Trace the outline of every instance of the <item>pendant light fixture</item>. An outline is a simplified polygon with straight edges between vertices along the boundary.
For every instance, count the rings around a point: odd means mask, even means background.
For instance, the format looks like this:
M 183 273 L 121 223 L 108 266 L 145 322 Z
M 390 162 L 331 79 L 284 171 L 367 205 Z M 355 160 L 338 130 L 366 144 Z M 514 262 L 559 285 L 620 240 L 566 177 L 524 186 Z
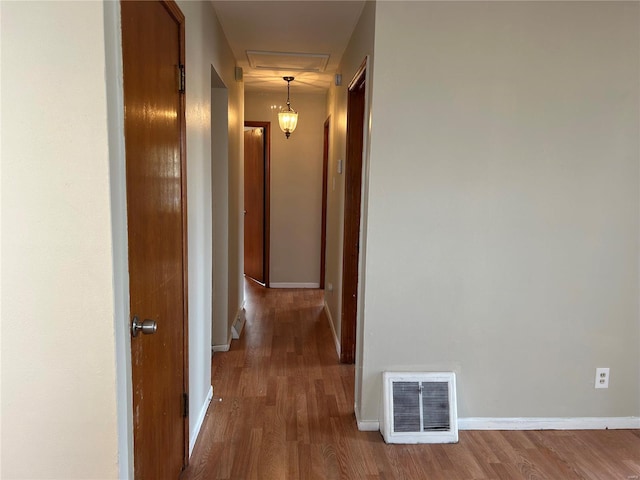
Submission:
M 283 107 L 278 114 L 279 125 L 281 129 L 285 134 L 286 138 L 288 139 L 290 135 L 295 129 L 297 125 L 298 117 L 298 113 L 291 108 L 289 90 L 290 86 L 290 82 L 294 80 L 294 77 L 288 76 L 283 78 L 287 83 L 287 98 L 286 107 Z

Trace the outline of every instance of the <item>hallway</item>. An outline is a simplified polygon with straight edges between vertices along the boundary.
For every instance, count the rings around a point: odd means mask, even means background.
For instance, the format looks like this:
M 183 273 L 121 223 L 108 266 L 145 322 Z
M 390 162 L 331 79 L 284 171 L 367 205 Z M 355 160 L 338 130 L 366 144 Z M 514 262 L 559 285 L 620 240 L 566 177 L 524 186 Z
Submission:
M 240 340 L 232 342 L 230 351 L 214 355 L 212 365 L 212 381 L 215 397 L 222 396 L 223 402 L 212 401 L 189 466 L 182 480 L 264 478 L 269 479 L 340 478 L 340 465 L 350 465 L 344 474 L 363 478 L 368 473 L 360 470 L 362 462 L 355 464 L 345 455 L 350 451 L 374 464 L 371 452 L 345 447 L 353 442 L 357 431 L 353 414 L 353 365 L 339 365 L 328 322 L 323 311 L 323 292 L 319 290 L 266 289 L 250 281 L 245 281 L 247 320 Z M 371 441 L 379 441 L 379 433 L 360 434 Z
M 480 479 L 547 479 L 552 480 L 603 479 L 640 479 L 640 431 L 627 430 L 587 431 L 462 431 L 458 445 L 386 445 L 378 432 L 358 432 L 353 412 L 354 366 L 339 364 L 328 322 L 323 309 L 323 291 L 317 290 L 265 289 L 248 280 L 245 287 L 247 319 L 241 339 L 233 342 L 229 352 L 216 354 L 212 362 L 212 381 L 215 397 L 223 397 L 223 402 L 212 401 L 188 467 L 182 475 L 181 480 L 248 479 L 284 480 L 385 479 L 433 480 Z

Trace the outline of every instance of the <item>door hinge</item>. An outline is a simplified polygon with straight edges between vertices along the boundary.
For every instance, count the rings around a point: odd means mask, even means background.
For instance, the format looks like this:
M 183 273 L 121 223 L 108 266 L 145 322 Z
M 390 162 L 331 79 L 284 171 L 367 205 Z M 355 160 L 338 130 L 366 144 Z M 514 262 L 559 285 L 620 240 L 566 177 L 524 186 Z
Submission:
M 178 68 L 178 83 L 179 93 L 185 93 L 186 85 L 185 66 L 179 63 Z
M 185 418 L 189 416 L 189 396 L 187 393 L 183 393 L 183 417 L 185 417 Z

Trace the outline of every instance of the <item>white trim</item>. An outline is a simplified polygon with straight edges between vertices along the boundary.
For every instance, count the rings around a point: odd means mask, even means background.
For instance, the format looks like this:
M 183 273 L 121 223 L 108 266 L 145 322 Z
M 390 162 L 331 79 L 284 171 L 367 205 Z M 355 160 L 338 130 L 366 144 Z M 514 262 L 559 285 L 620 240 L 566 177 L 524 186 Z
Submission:
M 379 431 L 380 429 L 380 425 L 379 421 L 363 421 L 357 420 L 357 424 L 359 432 L 360 431 Z
M 334 325 L 332 316 L 327 304 L 325 300 L 324 305 L 324 310 L 329 323 L 331 329 L 338 358 L 340 358 L 341 350 L 341 346 Z
M 194 448 L 200 431 L 206 415 L 209 406 L 213 397 L 213 386 L 210 386 L 208 393 L 197 420 L 193 431 L 190 438 L 189 447 L 189 459 L 191 456 Z
M 319 283 L 303 283 L 283 282 L 279 282 L 277 283 L 270 283 L 269 288 L 291 288 L 295 289 L 300 288 L 304 288 L 319 289 Z
M 228 340 L 227 344 L 219 345 L 212 345 L 211 350 L 212 348 L 212 352 L 227 352 L 229 351 L 232 339 L 232 336 L 228 334 Z
M 380 422 L 377 420 L 360 420 L 358 413 L 358 406 L 353 404 L 353 412 L 356 417 L 356 422 L 358 425 L 358 429 L 362 432 L 376 432 L 380 430 Z
M 552 418 L 530 417 L 500 418 L 474 417 L 458 418 L 458 430 L 577 430 L 630 429 L 640 429 L 640 417 L 578 417 L 570 418 L 558 417 Z M 377 431 L 381 428 L 378 420 L 359 420 L 356 408 L 354 411 L 359 431 Z
M 244 307 L 245 302 L 244 301 L 238 312 L 236 316 L 236 319 L 233 324 L 231 330 L 231 339 L 239 339 L 245 324 L 246 320 L 246 311 Z
M 551 418 L 528 417 L 522 418 L 518 417 L 514 418 L 483 418 L 474 417 L 470 418 L 458 418 L 459 430 L 590 430 L 613 429 L 640 429 L 640 417 L 581 417 L 565 418 L 561 417 Z
M 134 478 L 133 399 L 130 326 L 128 256 L 125 150 L 124 127 L 124 97 L 122 80 L 123 76 L 120 12 L 120 2 L 103 2 L 105 49 L 105 69 L 109 158 L 109 175 L 111 212 L 114 303 L 114 328 L 116 355 L 116 395 L 118 462 L 118 478 L 125 480 Z
M 380 422 L 377 420 L 359 420 L 358 409 L 354 405 L 354 412 L 359 432 L 360 431 L 380 431 Z

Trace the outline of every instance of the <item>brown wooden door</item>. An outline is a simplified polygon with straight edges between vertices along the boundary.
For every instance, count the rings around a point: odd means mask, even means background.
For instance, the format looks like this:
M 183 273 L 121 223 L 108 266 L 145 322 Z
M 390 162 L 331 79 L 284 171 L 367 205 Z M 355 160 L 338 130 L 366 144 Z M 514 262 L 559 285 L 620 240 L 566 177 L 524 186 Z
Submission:
M 327 196 L 329 169 L 329 144 L 330 118 L 327 118 L 324 124 L 323 137 L 323 169 L 322 192 L 321 230 L 321 247 L 320 270 L 320 277 L 319 288 L 324 290 L 325 286 L 326 252 L 327 209 Z
M 184 57 L 184 18 L 174 2 L 149 1 L 139 2 L 122 1 L 121 6 L 124 89 L 128 236 L 131 316 L 157 321 L 157 333 L 149 335 L 139 334 L 131 339 L 134 440 L 134 466 L 136 479 L 177 479 L 187 460 L 188 419 L 184 415 L 184 393 L 187 389 L 186 228 L 186 210 L 184 132 L 184 106 L 179 84 L 179 69 Z
M 269 142 L 270 129 L 268 123 L 260 122 L 245 122 L 245 126 L 253 128 L 244 132 L 244 271 L 245 275 L 265 285 L 268 283 L 268 177 Z
M 365 105 L 365 90 L 366 69 L 364 64 L 357 74 L 348 91 L 347 120 L 347 138 L 345 172 L 345 200 L 343 254 L 343 281 L 342 304 L 341 341 L 341 363 L 355 363 L 358 278 L 359 266 L 361 208 L 363 140 Z

